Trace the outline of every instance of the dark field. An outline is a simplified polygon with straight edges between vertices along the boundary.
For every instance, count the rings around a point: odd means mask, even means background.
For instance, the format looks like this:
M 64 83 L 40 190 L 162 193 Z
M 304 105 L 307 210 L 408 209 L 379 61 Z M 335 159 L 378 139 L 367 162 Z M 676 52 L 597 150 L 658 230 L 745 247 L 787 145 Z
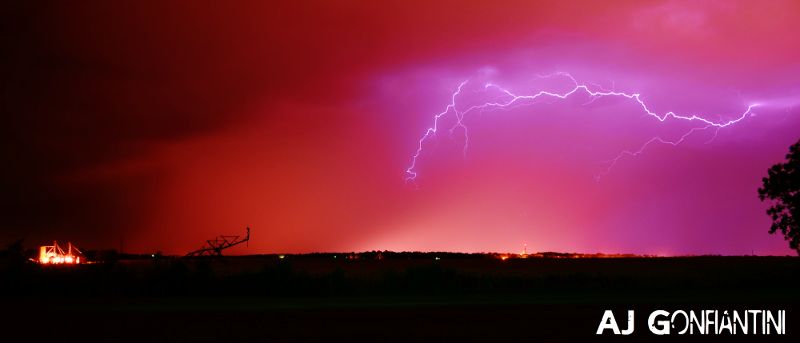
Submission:
M 371 255 L 318 255 L 230 257 L 218 259 L 180 259 L 128 260 L 64 268 L 5 262 L 0 279 L 4 317 L 0 342 L 15 336 L 30 342 L 63 335 L 83 341 L 223 341 L 403 341 L 438 340 L 496 341 L 510 339 L 557 341 L 593 340 L 604 310 L 613 309 L 621 326 L 626 326 L 624 310 L 636 309 L 635 334 L 614 339 L 630 341 L 661 340 L 646 329 L 647 314 L 656 309 L 677 310 L 786 309 L 787 336 L 669 336 L 673 339 L 707 341 L 736 339 L 757 342 L 766 340 L 797 341 L 800 330 L 800 259 L 791 257 L 579 258 L 536 258 L 500 260 L 494 256 L 455 254 L 415 254 Z

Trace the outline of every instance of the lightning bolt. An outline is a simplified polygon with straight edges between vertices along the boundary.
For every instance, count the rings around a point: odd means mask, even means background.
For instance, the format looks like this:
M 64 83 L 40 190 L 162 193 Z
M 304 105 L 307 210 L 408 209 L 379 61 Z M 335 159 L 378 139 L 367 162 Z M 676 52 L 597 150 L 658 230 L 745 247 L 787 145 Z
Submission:
M 654 143 L 668 144 L 675 146 L 679 145 L 688 137 L 695 132 L 712 128 L 716 130 L 714 136 L 707 143 L 714 139 L 719 129 L 733 125 L 753 114 L 752 110 L 760 104 L 754 103 L 749 105 L 744 112 L 732 119 L 725 121 L 713 121 L 699 115 L 682 115 L 671 111 L 661 114 L 652 111 L 642 99 L 640 93 L 629 93 L 603 89 L 593 84 L 596 90 L 589 87 L 590 83 L 580 83 L 569 73 L 558 72 L 553 74 L 543 75 L 537 75 L 541 78 L 564 77 L 572 82 L 573 88 L 563 93 L 552 92 L 543 90 L 531 95 L 518 95 L 498 85 L 491 83 L 485 83 L 483 89 L 487 90 L 491 88 L 498 90 L 504 99 L 470 106 L 463 109 L 458 108 L 456 101 L 470 80 L 466 80 L 460 83 L 455 91 L 451 96 L 450 102 L 443 111 L 434 116 L 432 126 L 428 127 L 418 142 L 417 148 L 411 158 L 411 163 L 405 171 L 407 182 L 414 182 L 418 176 L 417 165 L 424 148 L 425 142 L 438 134 L 440 127 L 440 120 L 451 112 L 455 117 L 455 123 L 449 130 L 451 136 L 456 129 L 461 129 L 464 133 L 464 139 L 463 151 L 465 156 L 469 145 L 469 138 L 467 126 L 463 122 L 466 115 L 472 112 L 497 109 L 508 109 L 524 105 L 527 101 L 530 105 L 536 100 L 542 98 L 550 98 L 556 100 L 564 100 L 577 93 L 585 93 L 592 99 L 585 104 L 593 103 L 596 99 L 607 97 L 620 97 L 636 102 L 645 114 L 661 122 L 671 118 L 684 121 L 701 123 L 701 127 L 692 128 L 676 140 L 668 140 L 657 136 L 650 139 L 635 150 L 624 150 L 611 160 L 605 161 L 608 165 L 607 169 L 596 177 L 596 181 L 608 173 L 618 161 L 627 156 L 634 157 L 642 154 L 647 147 Z

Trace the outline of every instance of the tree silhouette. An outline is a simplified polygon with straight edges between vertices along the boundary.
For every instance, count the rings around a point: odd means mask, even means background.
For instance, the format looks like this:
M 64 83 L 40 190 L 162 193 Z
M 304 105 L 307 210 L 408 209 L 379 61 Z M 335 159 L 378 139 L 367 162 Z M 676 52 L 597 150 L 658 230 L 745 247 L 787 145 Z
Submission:
M 795 249 L 800 256 L 800 140 L 789 148 L 789 152 L 786 156 L 787 162 L 773 165 L 768 171 L 768 176 L 762 179 L 763 185 L 758 191 L 761 201 L 770 200 L 771 206 L 767 211 L 773 222 L 768 233 L 773 234 L 779 229 L 789 243 L 790 248 Z

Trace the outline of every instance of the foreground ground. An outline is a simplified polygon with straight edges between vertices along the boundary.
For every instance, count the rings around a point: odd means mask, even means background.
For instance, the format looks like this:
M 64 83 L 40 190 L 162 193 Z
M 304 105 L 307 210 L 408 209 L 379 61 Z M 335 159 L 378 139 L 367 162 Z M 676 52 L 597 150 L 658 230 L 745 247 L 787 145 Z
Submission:
M 511 339 L 556 341 L 597 340 L 595 332 L 605 309 L 616 310 L 621 325 L 625 327 L 624 311 L 637 310 L 634 335 L 614 338 L 630 341 L 653 340 L 646 326 L 647 315 L 655 309 L 686 310 L 782 309 L 787 311 L 787 335 L 766 337 L 770 340 L 797 341 L 800 330 L 800 258 L 788 257 L 589 258 L 537 258 L 501 260 L 495 256 L 431 254 L 413 256 L 331 255 L 305 256 L 267 256 L 208 259 L 166 259 L 125 261 L 68 268 L 44 268 L 34 265 L 5 266 L 0 277 L 3 300 L 2 341 L 15 336 L 31 342 L 43 337 L 68 336 L 85 341 L 129 342 L 160 341 L 338 341 L 343 340 L 402 341 L 439 340 L 495 341 Z M 730 340 L 765 341 L 763 336 L 713 337 L 709 336 L 675 337 L 684 340 L 688 338 L 699 341 Z

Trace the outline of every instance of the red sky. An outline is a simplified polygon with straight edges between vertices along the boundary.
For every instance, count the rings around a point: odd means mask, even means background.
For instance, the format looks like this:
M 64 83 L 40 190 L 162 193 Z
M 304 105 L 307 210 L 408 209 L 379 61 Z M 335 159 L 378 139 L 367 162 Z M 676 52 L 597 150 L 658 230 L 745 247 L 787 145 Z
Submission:
M 122 238 L 128 251 L 184 253 L 216 235 L 243 233 L 245 225 L 253 228 L 252 242 L 238 253 L 380 250 L 516 251 L 526 242 L 530 251 L 625 252 L 667 254 L 790 254 L 782 238 L 768 235 L 769 220 L 755 192 L 770 165 L 780 161 L 790 145 L 800 137 L 800 114 L 797 109 L 800 45 L 795 33 L 800 11 L 794 2 L 684 2 L 662 1 L 593 2 L 469 1 L 306 1 L 221 4 L 217 2 L 96 2 L 33 4 L 23 1 L 5 5 L 2 42 L 12 52 L 3 57 L 4 101 L 8 117 L 2 133 L 4 161 L 0 242 L 24 237 L 28 246 L 59 238 L 89 248 L 118 248 Z M 541 81 L 536 75 L 567 71 L 582 82 L 641 95 L 654 112 L 700 113 L 715 121 L 741 114 L 748 104 L 761 103 L 754 116 L 725 129 L 700 132 L 679 146 L 651 145 L 639 156 L 621 159 L 598 183 L 594 178 L 621 150 L 636 149 L 654 134 L 674 138 L 689 127 L 677 122 L 657 122 L 623 99 L 602 99 L 585 106 L 585 97 L 469 116 L 470 147 L 465 157 L 460 152 L 464 137 L 441 135 L 424 147 L 416 184 L 406 184 L 404 173 L 422 135 L 462 81 L 494 82 L 523 95 L 570 85 L 562 80 Z M 469 95 L 457 100 L 465 104 L 476 100 Z

